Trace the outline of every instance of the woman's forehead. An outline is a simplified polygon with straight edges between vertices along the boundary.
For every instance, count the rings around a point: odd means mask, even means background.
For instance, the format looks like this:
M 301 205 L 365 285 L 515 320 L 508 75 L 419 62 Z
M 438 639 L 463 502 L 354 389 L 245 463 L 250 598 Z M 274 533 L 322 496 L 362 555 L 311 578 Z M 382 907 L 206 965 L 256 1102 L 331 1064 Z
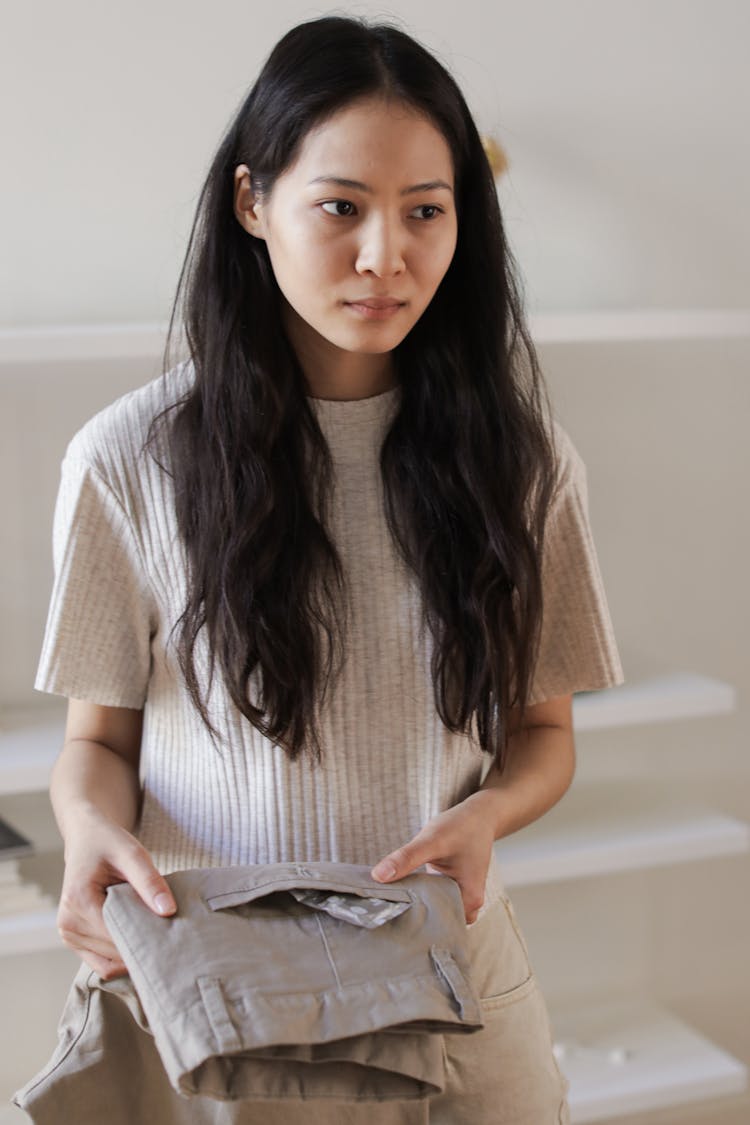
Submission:
M 423 114 L 401 103 L 368 102 L 355 103 L 340 110 L 310 130 L 302 143 L 294 168 L 300 176 L 307 176 L 310 183 L 325 179 L 359 181 L 348 185 L 362 190 L 363 185 L 372 187 L 380 169 L 388 169 L 390 179 L 394 166 L 401 168 L 405 188 L 441 182 L 450 188 L 452 184 L 452 155 L 446 139 L 434 123 Z

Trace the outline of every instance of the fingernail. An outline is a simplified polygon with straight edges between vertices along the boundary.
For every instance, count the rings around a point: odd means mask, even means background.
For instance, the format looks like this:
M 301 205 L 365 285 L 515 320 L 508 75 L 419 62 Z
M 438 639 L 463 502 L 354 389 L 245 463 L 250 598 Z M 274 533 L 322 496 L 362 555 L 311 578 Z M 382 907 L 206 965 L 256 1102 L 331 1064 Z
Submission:
M 394 877 L 396 873 L 396 867 L 391 861 L 378 863 L 372 872 L 374 878 L 385 879 Z
M 173 911 L 173 904 L 172 900 L 168 894 L 163 892 L 156 895 L 154 899 L 154 904 L 159 914 L 164 915 Z

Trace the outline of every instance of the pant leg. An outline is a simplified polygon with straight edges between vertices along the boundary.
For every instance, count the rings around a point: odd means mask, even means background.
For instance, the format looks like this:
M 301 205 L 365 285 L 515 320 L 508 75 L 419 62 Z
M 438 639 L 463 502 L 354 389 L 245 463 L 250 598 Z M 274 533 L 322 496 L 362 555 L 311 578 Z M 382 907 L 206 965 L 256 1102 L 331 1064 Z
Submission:
M 81 965 L 71 988 L 60 1024 L 58 1047 L 48 1064 L 18 1094 L 18 1103 L 36 1125 L 428 1125 L 427 1100 L 349 1103 L 331 1099 L 222 1101 L 204 1096 L 182 1097 L 172 1088 L 132 983 L 127 977 L 104 982 L 85 965 Z
M 429 1125 L 569 1125 L 568 1082 L 560 1070 L 552 1049 L 552 1032 L 547 1009 L 528 955 L 528 950 L 509 897 L 505 893 L 468 929 L 473 982 L 479 994 L 485 1028 L 468 1036 L 445 1036 L 446 1091 L 430 1099 Z
M 50 1061 L 14 1098 L 36 1125 L 157 1125 L 215 1125 L 213 1107 L 209 1102 L 203 1114 L 171 1088 L 138 1000 L 128 980 L 121 977 L 98 987 L 98 975 L 82 963 L 73 981 L 59 1025 L 57 1047 Z

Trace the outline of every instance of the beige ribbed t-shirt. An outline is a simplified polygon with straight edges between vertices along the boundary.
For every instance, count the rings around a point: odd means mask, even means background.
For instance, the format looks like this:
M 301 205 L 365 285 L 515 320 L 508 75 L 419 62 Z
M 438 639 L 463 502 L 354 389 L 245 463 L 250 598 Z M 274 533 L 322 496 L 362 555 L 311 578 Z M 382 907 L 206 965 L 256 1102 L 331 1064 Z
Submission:
M 217 669 L 208 702 L 209 715 L 224 735 L 219 756 L 184 686 L 168 634 L 185 605 L 185 566 L 176 523 L 170 478 L 141 449 L 152 415 L 187 388 L 192 366 L 183 364 L 101 409 L 73 436 L 65 452 L 53 523 L 54 579 L 35 689 L 104 705 L 145 709 L 140 769 L 145 798 L 138 835 L 162 873 L 195 866 L 315 860 L 370 864 L 409 840 L 433 817 L 478 789 L 486 759 L 473 737 L 449 733 L 436 712 L 430 674 L 431 636 L 421 626 L 419 589 L 395 550 L 385 518 L 378 456 L 382 440 L 399 403 L 400 387 L 363 400 L 310 400 L 331 450 L 336 476 L 331 529 L 347 572 L 353 606 L 345 668 L 321 716 L 323 767 L 313 767 L 305 757 L 293 763 L 236 711 Z M 563 484 L 549 520 L 544 568 L 545 607 L 541 646 L 531 703 L 572 692 L 601 689 L 624 681 L 588 519 L 585 466 L 564 430 L 555 422 Z M 503 891 L 502 872 L 494 855 L 486 887 L 486 907 Z

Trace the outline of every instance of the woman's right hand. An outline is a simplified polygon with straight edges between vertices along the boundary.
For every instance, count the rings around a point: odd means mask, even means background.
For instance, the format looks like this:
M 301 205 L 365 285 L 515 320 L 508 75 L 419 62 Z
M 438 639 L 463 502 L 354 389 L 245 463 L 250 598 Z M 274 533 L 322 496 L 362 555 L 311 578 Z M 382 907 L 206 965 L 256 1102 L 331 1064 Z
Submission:
M 128 882 L 147 906 L 156 914 L 167 915 L 175 913 L 176 904 L 166 881 L 156 868 L 148 852 L 132 834 L 95 809 L 88 808 L 77 817 L 74 830 L 67 829 L 65 843 L 65 870 L 57 917 L 58 930 L 65 944 L 106 981 L 128 973 L 105 925 L 102 912 L 107 886 Z

